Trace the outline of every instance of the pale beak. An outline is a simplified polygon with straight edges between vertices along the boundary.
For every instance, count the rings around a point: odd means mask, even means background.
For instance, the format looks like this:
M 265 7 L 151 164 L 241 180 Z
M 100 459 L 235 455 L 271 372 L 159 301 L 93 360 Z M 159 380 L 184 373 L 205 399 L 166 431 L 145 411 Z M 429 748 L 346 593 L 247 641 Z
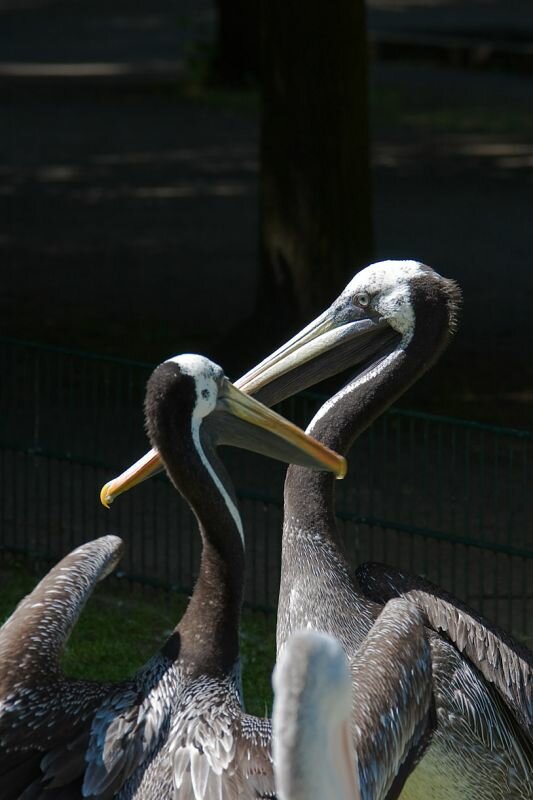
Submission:
M 256 396 L 267 405 L 274 405 L 289 396 L 361 362 L 387 345 L 397 335 L 384 320 L 370 318 L 353 310 L 351 318 L 344 321 L 337 319 L 336 313 L 330 308 L 238 380 L 235 385 L 246 393 Z

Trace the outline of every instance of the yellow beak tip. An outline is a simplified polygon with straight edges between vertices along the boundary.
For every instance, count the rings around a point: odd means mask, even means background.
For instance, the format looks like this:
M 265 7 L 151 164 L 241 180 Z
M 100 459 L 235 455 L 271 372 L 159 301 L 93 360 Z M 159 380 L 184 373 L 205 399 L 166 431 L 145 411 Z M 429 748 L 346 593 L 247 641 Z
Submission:
M 343 457 L 342 460 L 339 466 L 339 468 L 336 476 L 337 480 L 341 480 L 344 479 L 347 473 L 348 467 L 347 460 Z
M 113 498 L 109 491 L 110 485 L 111 485 L 108 481 L 102 488 L 100 494 L 100 500 L 103 506 L 109 509 L 112 502 L 113 502 Z

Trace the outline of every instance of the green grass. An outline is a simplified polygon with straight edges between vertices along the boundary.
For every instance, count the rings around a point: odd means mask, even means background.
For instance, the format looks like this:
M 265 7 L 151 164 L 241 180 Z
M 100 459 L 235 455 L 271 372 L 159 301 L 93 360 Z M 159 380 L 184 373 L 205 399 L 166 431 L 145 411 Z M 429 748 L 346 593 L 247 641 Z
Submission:
M 149 659 L 164 641 L 181 616 L 187 604 L 186 596 L 136 588 L 109 579 L 95 590 L 80 618 L 67 645 L 63 660 L 63 667 L 67 675 L 97 680 L 120 680 L 132 674 Z M 241 631 L 244 692 L 248 712 L 260 715 L 269 714 L 272 705 L 271 672 L 275 659 L 275 617 L 245 609 Z M 0 620 L 4 621 L 19 601 L 32 589 L 39 578 L 20 565 L 12 565 L 0 572 Z

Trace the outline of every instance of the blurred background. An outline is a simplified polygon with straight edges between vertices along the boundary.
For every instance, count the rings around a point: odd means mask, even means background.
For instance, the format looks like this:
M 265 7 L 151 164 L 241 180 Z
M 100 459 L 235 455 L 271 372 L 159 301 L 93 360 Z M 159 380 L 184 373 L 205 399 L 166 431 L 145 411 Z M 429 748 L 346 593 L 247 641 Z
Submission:
M 335 13 L 312 7 L 302 10 L 280 2 L 265 3 L 261 20 L 258 0 L 68 0 L 0 0 L 0 270 L 0 334 L 154 362 L 187 349 L 214 356 L 234 378 L 330 302 L 354 272 L 373 259 L 413 257 L 458 280 L 465 293 L 460 332 L 445 359 L 403 399 L 407 406 L 512 426 L 531 427 L 533 300 L 533 8 L 529 0 L 367 0 L 338 0 Z
M 533 571 L 531 482 L 533 370 L 533 4 L 528 0 L 367 0 L 304 3 L 282 0 L 0 0 L 0 395 L 1 551 L 53 560 L 79 542 L 112 529 L 130 542 L 123 572 L 153 584 L 187 590 L 194 580 L 200 544 L 194 523 L 166 483 L 154 481 L 107 513 L 97 507 L 99 485 L 145 451 L 141 401 L 150 365 L 179 352 L 198 351 L 218 360 L 235 379 L 331 302 L 355 272 L 373 260 L 415 258 L 461 283 L 465 301 L 459 331 L 445 356 L 358 443 L 338 505 L 352 560 L 379 559 L 427 575 L 525 639 L 533 635 Z M 274 609 L 278 590 L 282 469 L 255 465 L 239 455 L 232 464 L 250 538 L 247 602 Z M 304 425 L 319 402 L 315 396 L 281 409 Z

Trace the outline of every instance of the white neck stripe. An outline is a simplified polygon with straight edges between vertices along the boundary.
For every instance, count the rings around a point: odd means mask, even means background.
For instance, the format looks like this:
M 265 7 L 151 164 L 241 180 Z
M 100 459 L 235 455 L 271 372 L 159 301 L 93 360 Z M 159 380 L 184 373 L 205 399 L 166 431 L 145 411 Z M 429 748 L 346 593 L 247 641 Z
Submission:
M 191 419 L 191 431 L 194 444 L 201 460 L 222 497 L 238 529 L 244 549 L 244 535 L 242 521 L 239 511 L 221 480 L 212 466 L 203 449 L 200 437 L 200 427 L 203 419 L 214 410 L 218 391 L 217 384 L 217 378 L 223 376 L 222 368 L 218 365 L 204 357 L 194 354 L 184 354 L 168 359 L 168 362 L 177 364 L 182 373 L 191 376 L 194 380 L 196 395 L 196 400 Z
M 372 368 L 347 384 L 323 404 L 317 412 L 309 424 L 306 430 L 306 434 L 313 435 L 314 428 L 319 421 L 347 394 L 352 391 L 374 379 L 385 369 L 392 365 L 396 359 L 400 356 L 402 350 L 397 348 Z
M 245 545 L 243 527 L 241 517 L 235 504 L 218 476 L 213 468 L 202 447 L 200 437 L 200 427 L 202 418 L 194 414 L 191 423 L 192 436 L 196 448 L 202 462 L 207 470 L 220 493 L 232 517 L 239 532 L 244 550 Z

